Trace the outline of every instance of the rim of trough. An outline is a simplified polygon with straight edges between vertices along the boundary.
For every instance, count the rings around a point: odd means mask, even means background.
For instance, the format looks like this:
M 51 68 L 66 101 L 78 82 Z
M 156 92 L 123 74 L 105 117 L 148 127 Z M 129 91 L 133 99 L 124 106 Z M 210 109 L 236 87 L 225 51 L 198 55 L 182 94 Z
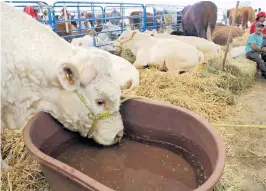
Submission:
M 37 161 L 43 165 L 47 166 L 56 171 L 61 171 L 60 175 L 64 176 L 85 187 L 86 188 L 91 189 L 97 191 L 114 191 L 114 190 L 97 181 L 72 167 L 62 162 L 47 155 L 38 149 L 33 143 L 30 137 L 31 126 L 37 117 L 42 114 L 38 113 L 32 117 L 27 123 L 24 128 L 23 139 L 24 137 L 24 142 L 28 150 L 34 157 Z M 161 105 L 170 107 L 181 111 L 195 118 L 196 120 L 207 128 L 215 140 L 217 144 L 217 159 L 216 164 L 211 175 L 206 182 L 194 190 L 192 191 L 209 191 L 215 187 L 222 175 L 224 169 L 225 163 L 225 145 L 217 131 L 211 125 L 207 120 L 201 117 L 197 114 L 185 108 L 179 107 L 163 101 L 156 101 L 148 99 L 133 99 L 136 101 L 148 103 L 156 105 Z M 126 102 L 130 102 L 130 100 Z

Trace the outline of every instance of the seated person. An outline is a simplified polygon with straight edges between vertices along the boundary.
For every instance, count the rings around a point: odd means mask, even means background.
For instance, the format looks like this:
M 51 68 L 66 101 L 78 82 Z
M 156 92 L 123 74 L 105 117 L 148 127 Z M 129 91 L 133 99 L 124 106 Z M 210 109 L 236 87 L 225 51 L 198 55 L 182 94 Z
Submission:
M 262 47 L 263 37 L 262 31 L 264 27 L 264 26 L 262 23 L 258 22 L 255 27 L 255 32 L 249 35 L 246 45 L 246 57 L 251 60 L 255 61 L 262 74 L 262 75 L 266 80 L 266 47 Z
M 262 25 L 265 21 L 266 14 L 264 13 L 266 12 L 259 12 L 257 15 L 256 20 L 251 26 L 250 30 L 250 34 L 254 33 L 255 31 L 255 27 L 257 23 L 262 23 Z M 262 46 L 265 47 L 266 47 L 266 29 L 265 27 L 262 31 L 264 37 Z

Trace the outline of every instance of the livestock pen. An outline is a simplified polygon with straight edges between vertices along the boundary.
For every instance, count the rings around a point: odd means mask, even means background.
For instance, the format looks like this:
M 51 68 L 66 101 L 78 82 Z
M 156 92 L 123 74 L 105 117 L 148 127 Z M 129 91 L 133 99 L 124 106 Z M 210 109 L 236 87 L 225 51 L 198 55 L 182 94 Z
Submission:
M 57 1 L 48 7 L 48 18 L 46 23 L 50 25 L 54 32 L 66 39 L 78 38 L 88 34 L 94 35 L 94 46 L 97 46 L 97 35 L 101 33 L 116 33 L 120 34 L 129 26 L 138 29 L 142 32 L 146 30 L 161 29 L 169 28 L 175 30 L 179 30 L 181 27 L 181 11 L 184 6 L 172 5 L 167 5 L 147 4 L 147 5 L 136 3 L 121 3 L 101 2 L 79 1 Z M 27 4 L 36 7 L 40 6 L 38 1 L 6 1 L 7 3 L 11 3 L 17 7 L 25 7 Z M 119 21 L 116 25 L 120 29 L 112 29 L 102 30 L 107 21 Z M 71 18 L 59 18 L 59 16 L 64 7 L 71 16 Z M 112 17 L 111 15 L 114 9 L 118 11 L 121 16 Z M 90 22 L 91 26 L 82 27 L 82 22 Z M 86 13 L 87 17 L 83 18 L 81 16 L 82 13 Z M 73 23 L 77 23 L 77 27 L 72 26 Z M 103 46 L 107 45 L 111 42 L 106 42 Z M 38 21 L 44 23 L 43 19 Z
M 145 69 L 140 71 L 140 77 L 141 83 L 140 87 L 130 90 L 123 91 L 124 94 L 142 96 L 156 100 L 165 101 L 175 105 L 190 109 L 210 121 L 213 125 L 221 134 L 226 144 L 227 154 L 225 170 L 220 182 L 214 190 L 217 191 L 226 191 L 230 190 L 239 191 L 245 190 L 256 191 L 266 190 L 265 151 L 265 143 L 266 133 L 264 129 L 252 128 L 251 123 L 265 127 L 266 122 L 263 118 L 263 96 L 255 97 L 264 94 L 265 82 L 258 84 L 252 89 L 254 85 L 254 76 L 256 71 L 255 64 L 243 58 L 234 59 L 229 58 L 226 63 L 226 70 L 223 72 L 219 71 L 219 67 L 222 61 L 222 55 L 217 56 L 209 58 L 207 64 L 200 68 L 183 75 L 177 76 L 153 69 Z M 95 32 L 98 34 L 119 32 L 120 33 L 128 26 L 134 26 L 142 31 L 156 29 L 158 25 L 156 21 L 164 26 L 170 26 L 177 30 L 181 23 L 180 11 L 184 6 L 152 5 L 148 5 L 132 3 L 105 3 L 84 1 L 80 2 L 58 1 L 52 5 L 48 5 L 49 9 L 47 21 L 41 19 L 40 22 L 49 24 L 56 33 L 63 32 L 67 32 L 66 28 L 59 30 L 56 28 L 56 24 L 74 22 L 79 23 L 76 28 L 72 29 L 62 37 L 66 39 L 81 37 L 90 33 L 92 30 L 97 31 L 97 23 L 105 24 L 110 20 L 115 21 L 120 20 L 119 30 L 114 30 Z M 1 180 L 1 184 L 2 190 L 21 190 L 48 191 L 49 187 L 38 165 L 32 158 L 27 151 L 24 145 L 22 136 L 20 131 L 10 131 L 6 130 L 2 136 L 2 146 L 1 150 L 5 159 L 12 168 L 7 172 L 3 172 Z M 20 9 L 27 5 L 39 6 L 39 1 L 12 1 L 12 5 Z M 246 32 L 242 37 L 238 37 L 233 40 L 231 46 L 244 46 L 248 35 Z M 71 15 L 77 17 L 65 20 L 56 18 L 60 12 L 65 7 Z M 261 105 L 256 105 L 251 109 L 246 106 L 246 99 L 251 102 L 255 99 L 261 100 Z M 83 28 L 81 23 L 85 21 L 92 22 L 91 28 Z M 115 9 L 122 15 L 114 18 L 109 15 Z M 88 13 L 93 13 L 92 17 L 84 18 L 80 17 L 81 12 Z M 139 22 L 130 23 L 129 19 L 134 19 Z M 129 15 L 134 11 L 142 14 Z M 94 45 L 96 46 L 97 37 L 95 37 Z M 257 89 L 260 89 L 261 93 L 256 93 Z M 47 4 L 43 3 L 43 10 Z M 152 20 L 147 23 L 148 17 Z M 222 13 L 225 9 L 220 9 Z M 134 57 L 130 59 L 134 62 Z M 146 15 L 147 12 L 152 15 Z M 70 32 L 76 32 L 71 35 Z M 218 18 L 218 22 L 222 21 Z
M 67 34 L 61 37 L 67 39 L 72 38 L 76 38 L 81 37 L 90 32 L 94 31 L 94 46 L 98 47 L 108 45 L 113 43 L 107 42 L 102 45 L 97 45 L 96 40 L 100 37 L 95 36 L 104 33 L 112 34 L 116 33 L 120 34 L 129 26 L 138 29 L 142 32 L 146 30 L 146 29 L 150 30 L 155 29 L 169 27 L 175 30 L 179 29 L 181 25 L 180 11 L 182 8 L 181 6 L 159 5 L 146 5 L 135 3 L 116 3 L 96 2 L 62 1 L 58 1 L 53 4 L 53 23 L 52 27 L 56 33 L 61 32 L 66 32 L 66 30 L 58 31 L 55 27 L 57 23 L 70 22 L 74 22 L 79 23 L 75 34 Z M 77 18 L 64 20 L 64 19 L 55 20 L 55 13 L 65 7 L 68 10 L 74 11 L 77 15 Z M 115 29 L 109 29 L 105 24 L 109 21 L 116 24 L 117 28 Z M 91 23 L 91 27 L 85 28 L 81 28 L 81 22 L 89 22 Z M 81 12 L 85 12 L 91 16 L 87 18 L 81 18 L 80 16 Z M 120 14 L 112 18 L 113 11 L 116 11 Z

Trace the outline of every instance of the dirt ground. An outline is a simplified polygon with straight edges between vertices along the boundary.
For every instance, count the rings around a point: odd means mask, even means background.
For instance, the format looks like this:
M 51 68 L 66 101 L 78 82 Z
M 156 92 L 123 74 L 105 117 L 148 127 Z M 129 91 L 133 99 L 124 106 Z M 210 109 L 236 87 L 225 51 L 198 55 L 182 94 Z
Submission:
M 254 87 L 249 93 L 247 93 L 239 98 L 239 104 L 244 104 L 248 107 L 247 108 L 238 113 L 238 114 L 235 119 L 237 123 L 237 121 L 240 123 L 247 124 L 266 125 L 266 80 L 261 78 L 262 77 L 257 77 L 256 83 Z
M 216 187 L 216 191 L 256 191 L 266 191 L 266 129 L 253 127 L 221 127 L 217 128 L 223 137 L 224 141 L 225 141 L 227 154 L 225 170 L 220 184 Z M 234 124 L 257 125 L 264 125 L 266 128 L 266 80 L 258 77 L 255 86 L 250 90 L 239 98 L 238 102 L 239 108 L 235 115 L 230 117 L 226 123 Z

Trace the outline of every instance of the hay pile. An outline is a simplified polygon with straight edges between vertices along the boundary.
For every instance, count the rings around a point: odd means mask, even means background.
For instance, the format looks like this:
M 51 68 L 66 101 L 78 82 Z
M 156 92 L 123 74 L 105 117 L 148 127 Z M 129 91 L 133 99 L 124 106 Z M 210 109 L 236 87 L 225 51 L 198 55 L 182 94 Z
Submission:
M 238 38 L 233 39 L 232 43 L 230 45 L 231 48 L 235 47 L 244 46 L 246 45 L 247 37 L 248 39 L 249 33 L 248 32 L 244 33 L 241 37 L 236 37 Z
M 203 117 L 211 121 L 216 121 L 225 118 L 235 103 L 235 97 L 248 88 L 251 87 L 254 81 L 254 76 L 256 72 L 256 65 L 251 61 L 241 58 L 234 60 L 231 58 L 227 58 L 226 71 L 224 72 L 219 71 L 222 62 L 223 56 L 221 53 L 220 55 L 208 58 L 207 64 L 203 68 L 192 71 L 178 76 L 175 74 L 161 72 L 153 68 L 140 71 L 140 86 L 132 90 L 124 90 L 123 93 L 127 95 L 135 95 L 142 96 L 156 100 L 166 101 L 174 105 L 180 106 L 191 110 Z
M 123 58 L 127 60 L 131 63 L 135 62 L 136 59 L 134 55 L 131 51 L 132 50 L 126 49 L 122 51 L 121 56 Z
M 225 45 L 227 44 L 227 40 L 230 28 L 230 26 L 225 26 L 217 25 L 213 33 L 213 42 L 220 45 Z M 236 26 L 232 27 L 232 39 L 239 37 L 241 37 L 245 32 L 245 31 Z
M 7 172 L 1 172 L 1 190 L 4 191 L 48 191 L 50 190 L 47 184 L 46 180 L 41 171 L 36 161 L 34 161 L 25 148 L 21 131 L 16 131 L 4 130 L 1 141 L 1 151 L 3 159 L 7 162 L 10 168 Z

